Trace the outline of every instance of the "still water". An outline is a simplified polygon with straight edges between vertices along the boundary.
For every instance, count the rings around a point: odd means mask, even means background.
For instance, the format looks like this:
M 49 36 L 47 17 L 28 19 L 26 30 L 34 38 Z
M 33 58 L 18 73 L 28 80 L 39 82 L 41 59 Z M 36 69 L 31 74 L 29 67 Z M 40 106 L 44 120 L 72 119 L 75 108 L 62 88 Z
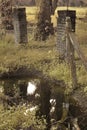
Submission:
M 30 79 L 26 78 L 28 79 L 11 79 L 1 80 L 0 83 L 0 96 L 3 93 L 6 97 L 4 101 L 4 105 L 5 103 L 7 107 L 8 105 L 12 106 L 16 106 L 20 104 L 29 106 L 26 110 L 24 114 L 27 115 L 28 111 L 34 111 L 38 110 L 39 115 L 44 115 L 46 116 L 47 124 L 50 124 L 52 119 L 53 120 L 57 121 L 62 119 L 63 114 L 65 109 L 65 114 L 69 109 L 69 104 L 70 103 L 66 102 L 65 95 L 65 88 L 60 85 L 56 84 L 50 82 L 52 81 L 47 81 L 39 79 Z M 1 102 L 1 98 L 0 100 Z M 67 128 L 67 125 L 66 126 Z

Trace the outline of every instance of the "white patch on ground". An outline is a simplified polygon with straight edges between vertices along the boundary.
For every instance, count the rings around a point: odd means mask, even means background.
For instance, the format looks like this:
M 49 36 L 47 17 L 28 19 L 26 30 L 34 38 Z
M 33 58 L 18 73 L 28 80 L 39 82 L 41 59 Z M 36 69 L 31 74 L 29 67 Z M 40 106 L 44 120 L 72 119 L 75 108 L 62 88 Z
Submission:
M 37 106 L 33 106 L 35 107 L 32 107 L 29 109 L 30 111 L 31 112 L 35 110 L 36 110 Z
M 24 113 L 24 114 L 26 117 L 28 113 L 31 112 L 35 111 L 37 108 L 37 106 L 32 106 L 34 107 L 31 107 L 27 109 L 26 110 Z

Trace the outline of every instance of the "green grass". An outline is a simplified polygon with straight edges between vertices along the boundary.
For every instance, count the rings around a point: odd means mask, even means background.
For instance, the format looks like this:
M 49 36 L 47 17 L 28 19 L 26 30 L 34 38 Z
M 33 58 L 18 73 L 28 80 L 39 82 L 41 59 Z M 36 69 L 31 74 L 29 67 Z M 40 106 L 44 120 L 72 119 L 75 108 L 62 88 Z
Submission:
M 36 129 L 40 130 L 44 130 L 46 122 L 45 119 L 40 120 L 36 119 L 35 115 L 35 111 L 29 111 L 29 108 L 30 106 L 27 107 L 23 105 L 19 105 L 15 107 L 16 106 L 12 107 L 9 107 L 8 111 L 0 102 L 0 130 L 11 130 L 22 129 L 26 129 L 33 124 L 33 127 Z M 27 112 L 25 111 L 28 110 Z
M 6 69 L 2 69 L 4 68 L 8 68 L 7 69 L 8 72 L 9 70 L 10 69 L 17 68 L 21 66 L 27 66 L 25 67 L 34 66 L 38 67 L 40 64 L 40 68 L 41 67 L 43 63 L 49 61 L 53 60 L 54 56 L 55 56 L 55 52 L 54 50 L 55 46 L 54 45 L 54 41 L 53 41 L 49 39 L 48 41 L 51 43 L 49 45 L 48 42 L 41 42 L 43 43 L 38 42 L 38 43 L 32 40 L 31 41 L 30 40 L 28 44 L 23 46 L 21 45 L 17 45 L 14 43 L 8 43 L 7 40 L 0 43 L 0 62 L 1 60 L 0 64 L 0 68 L 1 70 L 0 70 L 2 73 L 2 70 L 6 70 Z M 52 39 L 54 39 L 53 37 Z
M 71 84 L 71 79 L 70 70 L 67 65 L 68 64 L 64 64 L 66 63 L 59 64 L 58 53 L 56 49 L 55 40 L 57 39 L 53 36 L 50 38 L 45 42 L 37 42 L 33 40 L 31 40 L 28 44 L 24 46 L 20 45 L 16 45 L 15 43 L 7 43 L 7 41 L 4 41 L 6 42 L 0 44 L 0 72 L 3 73 L 16 70 L 23 66 L 29 69 L 33 69 L 34 68 L 39 71 L 42 71 L 42 73 L 50 76 L 50 77 L 58 79 L 63 80 L 67 83 L 65 84 Z M 87 75 L 85 70 L 81 63 L 77 62 L 78 63 L 77 67 L 78 81 L 83 83 L 87 83 L 86 79 Z
M 42 42 L 38 41 L 34 41 L 34 34 L 32 33 L 28 35 L 29 39 L 29 40 L 28 44 L 24 45 L 19 45 L 14 43 L 14 35 L 12 34 L 6 34 L 0 42 L 0 75 L 3 75 L 1 74 L 6 73 L 18 70 L 20 68 L 25 67 L 30 70 L 34 71 L 34 69 L 40 71 L 44 74 L 48 75 L 50 78 L 54 78 L 60 80 L 64 80 L 65 84 L 66 83 L 68 90 L 67 88 L 66 92 L 69 91 L 70 93 L 72 86 L 72 80 L 71 76 L 70 67 L 64 62 L 60 64 L 59 61 L 58 52 L 56 48 L 56 35 L 54 36 L 50 36 L 47 40 L 47 41 Z M 1 103 L 0 104 L 0 130 L 14 130 L 18 128 L 20 126 L 21 128 L 25 128 L 32 125 L 33 122 L 36 127 L 38 128 L 35 129 L 43 130 L 46 122 L 37 121 L 35 118 L 35 112 L 28 112 L 27 116 L 25 116 L 26 106 L 23 106 L 19 105 L 16 107 L 11 108 L 11 107 L 7 110 L 6 111 Z M 76 33 L 81 49 L 86 57 L 87 57 L 87 23 L 78 19 L 77 18 Z M 87 72 L 82 64 L 82 63 L 79 59 L 78 61 L 78 57 L 76 54 L 76 59 L 77 75 L 78 83 L 86 87 L 82 88 L 82 91 L 84 91 L 84 94 L 87 94 Z M 34 12 L 32 12 L 32 8 L 30 8 L 29 9 L 27 15 L 28 20 L 33 23 L 35 23 L 35 17 Z M 81 17 L 83 15 L 86 10 L 81 9 L 81 10 L 78 9 L 80 13 L 79 13 Z M 59 87 L 55 88 L 52 85 L 53 89 L 52 91 L 56 92 L 59 91 Z M 1 99 L 5 99 L 5 95 L 1 93 L 0 92 L 0 97 Z M 53 19 L 55 27 L 56 25 L 56 19 L 54 15 Z M 34 10 L 36 13 L 36 8 L 33 8 Z M 36 126 L 36 122 L 39 125 L 37 126 Z M 68 87 L 69 85 L 69 89 Z
M 33 69 L 34 68 L 37 70 L 42 71 L 43 74 L 46 74 L 50 76 L 50 77 L 54 77 L 57 79 L 61 79 L 65 81 L 66 83 L 71 84 L 71 78 L 70 71 L 65 63 L 59 64 L 58 55 L 58 53 L 56 49 L 56 36 L 50 36 L 47 41 L 43 42 L 40 42 L 34 41 L 33 36 L 34 36 L 33 34 L 29 34 L 29 43 L 26 45 L 18 45 L 14 43 L 14 39 L 12 34 L 8 34 L 2 39 L 4 40 L 0 40 L 0 73 L 3 74 L 3 73 L 16 70 L 23 66 L 29 69 Z M 86 37 L 87 31 L 87 23 L 82 22 L 84 21 L 77 20 L 76 30 L 76 34 L 82 50 L 85 56 L 87 56 L 87 35 Z M 83 66 L 82 65 L 81 61 L 76 60 L 77 68 L 78 82 L 87 84 L 87 74 Z M 82 9 L 78 9 L 81 15 L 82 12 L 86 12 L 86 10 Z M 35 7 L 33 11 L 37 11 Z M 31 13 L 32 13 L 32 9 L 30 8 Z

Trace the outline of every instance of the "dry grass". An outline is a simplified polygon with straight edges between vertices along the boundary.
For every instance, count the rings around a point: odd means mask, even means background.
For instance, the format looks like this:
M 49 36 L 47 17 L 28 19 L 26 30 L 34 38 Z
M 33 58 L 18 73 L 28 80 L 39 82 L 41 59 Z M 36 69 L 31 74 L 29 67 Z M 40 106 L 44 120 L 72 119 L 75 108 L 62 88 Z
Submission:
M 35 23 L 37 18 L 36 17 L 39 10 L 38 7 L 26 7 L 27 20 L 29 22 Z
M 36 17 L 35 14 L 36 16 L 39 10 L 39 7 L 26 7 L 27 19 L 28 21 L 32 21 L 35 22 L 36 21 Z M 87 8 L 83 8 L 79 7 L 80 8 L 74 7 L 69 7 L 69 10 L 76 10 L 77 18 L 84 18 L 87 14 Z M 65 10 L 68 8 L 64 7 L 58 7 L 55 12 L 55 14 L 56 15 L 52 16 L 52 20 L 54 24 L 55 26 L 56 24 L 56 17 L 59 17 L 57 15 L 57 11 L 60 10 Z
M 78 19 L 80 17 L 81 18 L 85 17 L 85 16 L 87 12 L 87 8 L 86 7 L 82 8 L 84 7 L 69 7 L 68 9 L 71 10 L 76 10 L 76 14 L 78 15 L 76 15 Z M 64 7 L 58 7 L 56 11 L 57 13 L 57 10 L 65 10 L 68 8 Z

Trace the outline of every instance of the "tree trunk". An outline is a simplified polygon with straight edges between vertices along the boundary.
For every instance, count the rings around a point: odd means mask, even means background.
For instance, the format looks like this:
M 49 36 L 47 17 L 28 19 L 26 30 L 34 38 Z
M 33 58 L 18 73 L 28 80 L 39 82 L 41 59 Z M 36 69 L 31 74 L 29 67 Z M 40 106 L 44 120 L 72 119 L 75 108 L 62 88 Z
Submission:
M 53 15 L 57 6 L 57 4 L 59 0 L 52 0 L 52 13 Z
M 51 16 L 52 2 L 51 0 L 42 0 L 40 6 L 40 11 L 38 15 L 38 21 L 36 29 L 35 38 L 37 40 L 46 40 L 46 39 L 49 35 L 54 33 L 53 28 L 53 24 L 51 22 Z

